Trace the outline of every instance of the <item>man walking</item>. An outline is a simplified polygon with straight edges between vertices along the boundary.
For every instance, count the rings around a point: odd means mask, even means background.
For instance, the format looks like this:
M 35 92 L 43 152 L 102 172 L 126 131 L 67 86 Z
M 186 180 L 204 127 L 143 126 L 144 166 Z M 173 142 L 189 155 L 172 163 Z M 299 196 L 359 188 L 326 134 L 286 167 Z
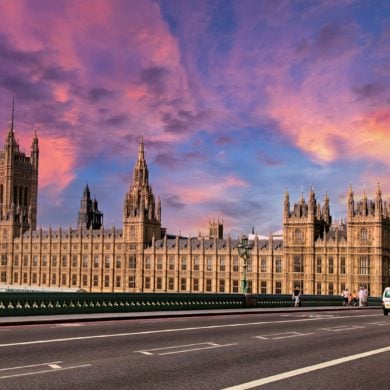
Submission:
M 348 306 L 349 300 L 349 293 L 348 288 L 345 288 L 343 292 L 342 291 L 342 296 L 344 299 L 343 306 Z

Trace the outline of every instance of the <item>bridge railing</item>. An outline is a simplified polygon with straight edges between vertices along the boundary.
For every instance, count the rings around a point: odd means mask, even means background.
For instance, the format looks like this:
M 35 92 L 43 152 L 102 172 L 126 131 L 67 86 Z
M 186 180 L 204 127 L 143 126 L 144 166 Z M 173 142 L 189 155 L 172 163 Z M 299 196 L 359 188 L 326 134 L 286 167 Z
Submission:
M 114 312 L 168 311 L 182 310 L 247 308 L 252 307 L 265 308 L 292 307 L 291 295 L 269 294 L 234 294 L 156 293 L 59 293 L 30 292 L 26 293 L 19 292 L 0 293 L 0 316 L 37 315 L 64 314 L 105 313 Z M 343 298 L 335 296 L 302 295 L 302 306 L 342 306 Z M 381 298 L 369 297 L 368 306 L 380 306 Z

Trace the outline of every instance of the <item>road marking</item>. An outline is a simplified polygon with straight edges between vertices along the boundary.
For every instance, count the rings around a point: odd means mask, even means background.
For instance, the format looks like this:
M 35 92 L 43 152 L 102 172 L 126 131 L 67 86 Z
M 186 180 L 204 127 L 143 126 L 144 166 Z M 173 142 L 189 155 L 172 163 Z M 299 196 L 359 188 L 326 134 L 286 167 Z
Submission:
M 31 341 L 0 344 L 0 348 L 15 346 L 19 346 L 51 343 L 75 341 L 84 340 L 97 339 L 119 337 L 123 337 L 154 334 L 165 333 L 171 333 L 188 331 L 212 329 L 224 328 L 239 327 L 259 325 L 272 324 L 292 323 L 323 320 L 321 318 L 305 318 L 301 319 L 288 320 L 276 321 L 268 321 L 245 323 L 206 326 L 181 328 L 165 329 L 146 331 L 125 333 L 84 336 L 54 339 L 38 340 Z M 372 316 L 383 316 L 380 314 L 375 315 L 368 315 L 354 316 L 354 318 Z M 328 319 L 340 319 L 347 318 L 349 317 L 336 317 Z
M 289 371 L 260 379 L 230 387 L 223 389 L 224 390 L 244 390 L 249 389 L 267 384 L 307 373 L 341 364 L 351 361 L 359 359 L 386 352 L 390 352 L 390 346 L 382 348 L 344 357 L 313 365 L 294 370 Z
M 284 333 L 277 333 L 264 335 L 254 336 L 252 337 L 255 338 L 267 340 L 274 340 L 290 338 L 294 337 L 298 337 L 302 336 L 311 335 L 315 333 L 307 333 L 291 332 L 288 332 Z
M 4 379 L 16 377 L 28 376 L 46 373 L 57 372 L 62 371 L 79 368 L 89 367 L 92 365 L 90 364 L 85 364 L 81 365 L 65 367 L 58 369 L 54 369 L 38 371 L 22 373 L 18 374 L 14 374 L 10 375 L 0 376 L 0 379 Z
M 139 351 L 134 351 L 134 352 L 143 354 L 148 355 L 156 355 L 161 356 L 181 353 L 188 352 L 203 350 L 207 349 L 211 349 L 230 346 L 237 345 L 237 343 L 227 344 L 222 345 L 212 342 L 205 342 L 201 343 L 183 345 L 158 348 Z M 161 352 L 156 351 L 164 351 L 171 350 L 175 348 L 175 351 Z
M 57 361 L 55 362 L 43 363 L 31 365 L 21 366 L 12 367 L 8 368 L 1 368 L 0 371 L 7 371 L 20 369 L 25 368 L 29 368 L 41 366 L 48 366 L 60 363 L 64 363 L 61 361 Z
M 50 364 L 49 367 L 53 369 L 61 369 L 62 367 L 57 364 Z
M 358 329 L 362 329 L 366 327 L 364 326 L 360 326 L 356 325 L 350 326 L 346 325 L 342 325 L 342 326 L 333 327 L 329 328 L 320 328 L 319 330 L 327 331 L 331 331 L 335 332 L 342 331 Z
M 368 323 L 368 325 L 372 325 L 385 326 L 390 326 L 390 321 L 382 321 L 378 322 Z
M 84 324 L 78 323 L 61 323 L 63 324 L 58 324 L 54 326 L 50 327 L 52 328 L 67 327 L 78 327 L 85 326 Z

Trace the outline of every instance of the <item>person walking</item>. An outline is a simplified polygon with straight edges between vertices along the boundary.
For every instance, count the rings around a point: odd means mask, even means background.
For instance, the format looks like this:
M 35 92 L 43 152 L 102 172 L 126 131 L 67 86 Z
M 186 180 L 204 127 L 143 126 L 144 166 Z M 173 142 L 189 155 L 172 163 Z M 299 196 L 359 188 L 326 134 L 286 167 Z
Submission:
M 341 294 L 344 299 L 343 306 L 348 306 L 349 302 L 349 293 L 348 288 L 345 288 L 342 293 L 343 294 Z
M 363 287 L 363 306 L 367 306 L 368 296 L 368 291 L 364 285 Z
M 359 289 L 358 293 L 359 307 L 363 307 L 364 303 L 365 293 L 362 285 Z
M 292 293 L 292 298 L 294 306 L 295 307 L 299 307 L 300 305 L 300 294 L 301 296 L 300 290 L 299 288 L 295 288 L 293 294 Z

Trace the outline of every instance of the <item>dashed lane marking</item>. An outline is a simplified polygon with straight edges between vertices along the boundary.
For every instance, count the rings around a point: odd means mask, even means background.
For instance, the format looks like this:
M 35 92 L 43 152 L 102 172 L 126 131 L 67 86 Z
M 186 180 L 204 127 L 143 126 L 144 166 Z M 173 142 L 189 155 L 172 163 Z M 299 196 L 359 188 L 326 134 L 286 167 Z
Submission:
M 335 332 L 341 331 L 345 331 L 357 329 L 362 329 L 366 327 L 364 326 L 353 325 L 353 326 L 344 325 L 342 326 L 332 327 L 324 328 L 320 328 L 319 330 Z
M 181 353 L 197 351 L 201 350 L 218 348 L 230 346 L 237 345 L 237 343 L 227 344 L 223 344 L 223 345 L 212 342 L 202 342 L 204 343 L 191 344 L 167 347 L 151 349 L 146 350 L 134 351 L 135 353 L 139 353 L 150 356 L 153 355 L 157 355 L 161 356 Z
M 291 332 L 287 332 L 285 333 L 278 333 L 262 335 L 257 336 L 253 336 L 253 338 L 256 338 L 266 340 L 274 340 L 290 338 L 297 337 L 305 336 L 309 335 L 313 335 L 315 333 L 309 333 Z
M 340 358 L 321 363 L 282 373 L 260 379 L 230 387 L 223 389 L 224 390 L 245 390 L 260 386 L 307 373 L 341 364 L 355 360 L 386 352 L 390 352 L 390 346 L 382 348 Z

